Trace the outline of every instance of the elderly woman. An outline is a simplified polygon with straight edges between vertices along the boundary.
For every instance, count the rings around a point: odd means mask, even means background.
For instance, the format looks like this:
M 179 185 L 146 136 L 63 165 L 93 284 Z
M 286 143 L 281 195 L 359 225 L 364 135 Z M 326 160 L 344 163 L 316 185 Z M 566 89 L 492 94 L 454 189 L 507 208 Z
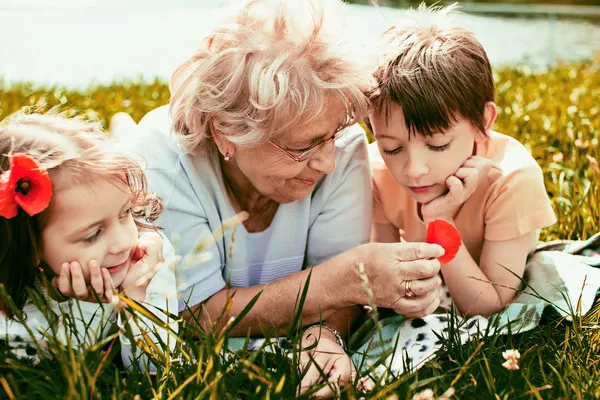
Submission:
M 302 314 L 305 340 L 320 338 L 313 355 L 323 366 L 334 353 L 345 355 L 332 362 L 331 381 L 346 382 L 354 369 L 343 351 L 341 337 L 347 333 L 351 322 L 369 300 L 356 264 L 364 263 L 364 274 L 373 290 L 373 303 L 411 317 L 424 316 L 438 307 L 439 263 L 435 258 L 444 253 L 440 246 L 421 243 L 369 243 L 371 220 L 371 181 L 368 164 L 366 135 L 356 122 L 366 115 L 369 105 L 363 92 L 370 86 L 369 71 L 358 63 L 359 50 L 344 42 L 348 34 L 341 25 L 337 1 L 256 0 L 248 3 L 214 27 L 195 54 L 175 71 L 171 82 L 171 105 L 151 111 L 140 123 L 134 137 L 133 149 L 147 159 L 150 188 L 165 200 L 166 212 L 159 223 L 170 237 L 177 236 L 180 255 L 191 253 L 199 239 L 208 237 L 227 220 L 245 210 L 249 217 L 232 233 L 228 233 L 204 250 L 212 257 L 194 266 L 183 262 L 178 269 L 180 308 L 186 318 L 209 326 L 222 313 L 229 297 L 236 294 L 228 315 L 237 316 L 259 292 L 263 291 L 251 310 L 229 334 L 242 336 L 286 331 L 291 321 L 298 295 L 310 275 L 310 283 Z M 303 382 L 307 387 L 314 379 L 314 374 Z M 321 317 L 327 324 L 317 325 Z

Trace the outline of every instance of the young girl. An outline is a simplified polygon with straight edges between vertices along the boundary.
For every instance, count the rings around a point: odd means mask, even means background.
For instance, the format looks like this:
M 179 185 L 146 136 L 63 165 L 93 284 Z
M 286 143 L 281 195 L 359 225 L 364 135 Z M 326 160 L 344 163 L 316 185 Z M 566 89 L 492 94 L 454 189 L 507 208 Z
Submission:
M 106 334 L 111 327 L 107 322 L 116 320 L 120 330 L 121 354 L 125 366 L 129 367 L 137 361 L 142 369 L 148 366 L 147 358 L 136 351 L 128 339 L 141 337 L 142 329 L 159 347 L 167 345 L 173 350 L 176 341 L 165 326 L 175 331 L 178 325 L 167 313 L 177 313 L 177 300 L 174 274 L 164 261 L 174 255 L 171 244 L 150 225 L 161 211 L 160 200 L 146 191 L 146 179 L 138 164 L 117 150 L 98 126 L 76 119 L 68 119 L 58 115 L 18 114 L 0 126 L 0 275 L 0 282 L 11 299 L 7 302 L 0 300 L 0 336 L 12 346 L 30 337 L 24 323 L 32 330 L 38 342 L 54 337 L 66 344 L 78 346 L 88 345 Z M 122 292 L 131 299 L 141 302 L 165 324 L 159 326 L 144 317 L 116 312 L 113 291 Z M 51 295 L 50 313 L 35 306 L 27 294 L 31 289 Z M 48 282 L 64 294 L 86 300 L 78 303 L 72 300 L 60 303 L 54 299 L 62 297 Z M 54 313 L 58 318 L 47 318 Z

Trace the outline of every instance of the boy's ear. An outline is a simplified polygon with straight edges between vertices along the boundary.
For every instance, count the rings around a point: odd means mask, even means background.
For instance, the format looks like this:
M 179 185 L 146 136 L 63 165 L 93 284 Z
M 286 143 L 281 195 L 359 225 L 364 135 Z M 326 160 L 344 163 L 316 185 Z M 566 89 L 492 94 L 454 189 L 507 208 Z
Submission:
M 479 143 L 485 142 L 488 138 L 488 136 L 497 117 L 497 108 L 494 102 L 487 102 L 485 105 L 483 117 L 483 125 L 485 132 L 481 132 L 477 129 L 476 141 Z
M 484 115 L 484 126 L 486 134 L 489 134 L 495 121 L 497 117 L 497 107 L 495 103 L 493 102 L 488 102 L 485 104 Z

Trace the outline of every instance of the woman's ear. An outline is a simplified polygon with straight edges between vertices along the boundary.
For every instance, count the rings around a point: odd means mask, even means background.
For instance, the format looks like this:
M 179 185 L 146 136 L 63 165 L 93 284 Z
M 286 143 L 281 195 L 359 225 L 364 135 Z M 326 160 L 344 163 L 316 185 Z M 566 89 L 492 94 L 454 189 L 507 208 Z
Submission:
M 235 147 L 221 132 L 216 129 L 215 125 L 216 125 L 214 120 L 209 122 L 210 128 L 210 132 L 214 142 L 218 149 L 221 154 L 225 157 L 233 157 L 235 151 Z

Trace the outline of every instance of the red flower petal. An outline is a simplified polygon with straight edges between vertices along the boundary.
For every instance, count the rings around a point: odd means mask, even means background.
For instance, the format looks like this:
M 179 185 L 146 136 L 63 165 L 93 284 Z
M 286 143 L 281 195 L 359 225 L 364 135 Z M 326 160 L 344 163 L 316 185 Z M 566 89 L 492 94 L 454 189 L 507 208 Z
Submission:
M 462 241 L 460 234 L 454 226 L 446 221 L 442 220 L 435 220 L 430 222 L 427 229 L 426 242 L 437 244 L 443 247 L 445 251 L 444 255 L 438 259 L 442 265 L 451 261 L 456 255 L 461 245 Z
M 16 153 L 10 156 L 11 171 L 10 178 L 10 182 L 16 187 L 19 181 L 23 180 L 29 183 L 30 187 L 26 194 L 19 192 L 14 192 L 14 201 L 26 212 L 31 216 L 38 214 L 47 208 L 50 202 L 52 195 L 52 186 L 51 181 L 46 170 L 41 169 L 35 160 L 24 154 Z
M 0 176 L 0 216 L 8 219 L 12 218 L 17 215 L 18 209 L 18 205 L 14 199 L 14 191 L 15 187 L 12 182 L 10 178 L 10 170 L 3 172 Z

